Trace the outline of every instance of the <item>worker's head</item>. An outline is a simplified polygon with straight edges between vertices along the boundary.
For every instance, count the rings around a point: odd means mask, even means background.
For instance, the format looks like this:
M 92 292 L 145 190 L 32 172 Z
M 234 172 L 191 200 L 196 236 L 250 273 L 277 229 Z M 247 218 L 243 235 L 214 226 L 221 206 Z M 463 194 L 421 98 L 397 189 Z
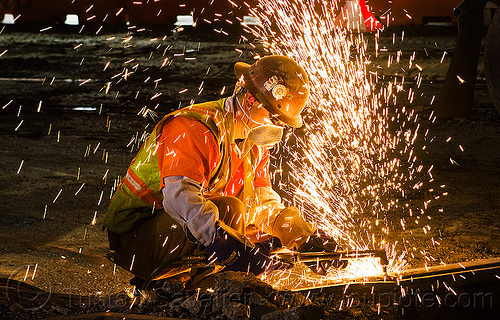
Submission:
M 274 116 L 258 101 L 253 96 L 253 95 L 244 88 L 237 82 L 234 95 L 235 95 L 236 110 L 235 117 L 235 138 L 237 139 L 248 138 L 249 142 L 252 142 L 257 145 L 265 147 L 273 146 L 281 140 L 285 123 Z
M 309 88 L 308 77 L 302 68 L 292 59 L 285 56 L 271 55 L 262 58 L 251 65 L 241 62 L 237 62 L 234 67 L 234 71 L 242 87 L 246 89 L 249 94 L 245 97 L 245 101 L 249 106 L 258 105 L 267 110 L 271 117 L 278 119 L 285 124 L 296 128 L 302 126 L 302 118 L 300 114 L 304 108 L 308 98 L 309 92 Z

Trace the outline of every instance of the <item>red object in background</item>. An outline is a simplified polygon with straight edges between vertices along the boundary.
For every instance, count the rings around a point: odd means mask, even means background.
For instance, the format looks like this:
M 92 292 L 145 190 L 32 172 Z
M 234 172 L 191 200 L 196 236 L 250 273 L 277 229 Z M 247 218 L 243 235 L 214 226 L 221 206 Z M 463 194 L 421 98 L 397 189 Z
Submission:
M 452 11 L 462 0 L 368 0 L 373 13 L 381 19 L 382 23 L 385 27 L 390 26 L 405 26 L 414 25 L 418 26 L 435 23 L 444 25 L 449 24 L 449 25 L 457 23 Z
M 364 0 L 359 0 L 359 5 L 361 10 L 362 16 L 365 26 L 367 32 L 370 32 L 378 30 L 382 30 L 383 28 L 382 24 L 379 22 L 370 10 L 370 8 L 366 5 Z

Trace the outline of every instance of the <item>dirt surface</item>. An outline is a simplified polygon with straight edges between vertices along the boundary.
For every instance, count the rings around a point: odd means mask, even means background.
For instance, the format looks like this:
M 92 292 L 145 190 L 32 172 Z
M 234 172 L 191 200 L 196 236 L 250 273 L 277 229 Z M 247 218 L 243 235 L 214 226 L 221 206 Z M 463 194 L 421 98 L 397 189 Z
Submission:
M 259 47 L 253 49 L 239 42 L 237 30 L 227 36 L 213 31 L 153 32 L 149 30 L 138 31 L 78 34 L 77 30 L 55 30 L 43 33 L 22 31 L 5 28 L 0 35 L 0 189 L 0 227 L 0 277 L 21 280 L 52 292 L 78 295 L 104 296 L 124 290 L 132 275 L 116 267 L 102 256 L 108 251 L 106 234 L 102 230 L 102 220 L 118 176 L 123 175 L 138 148 L 141 136 L 150 130 L 158 119 L 169 111 L 188 104 L 193 99 L 198 102 L 213 100 L 227 94 L 236 80 L 232 72 L 234 61 L 251 61 L 254 53 L 263 53 Z M 454 30 L 408 30 L 402 42 L 400 30 L 394 30 L 398 40 L 394 45 L 392 32 L 383 33 L 380 40 L 383 51 L 371 61 L 381 74 L 415 76 L 415 70 L 405 70 L 400 67 L 386 68 L 387 56 L 401 49 L 407 58 L 415 51 L 416 61 L 423 69 L 423 81 L 410 107 L 421 114 L 422 131 L 429 129 L 432 142 L 416 141 L 427 146 L 425 150 L 417 148 L 417 155 L 428 166 L 433 164 L 434 186 L 444 186 L 448 195 L 436 199 L 429 208 L 431 235 L 410 229 L 390 235 L 395 242 L 410 237 L 413 245 L 429 252 L 438 261 L 449 263 L 500 256 L 500 118 L 488 95 L 483 72 L 480 65 L 474 110 L 470 119 L 429 122 L 430 100 L 438 98 L 452 54 L 455 38 Z M 409 257 L 411 267 L 423 266 L 426 260 Z M 407 92 L 401 92 L 398 105 L 408 105 Z M 157 114 L 140 112 L 146 106 Z M 441 244 L 431 245 L 430 235 Z
M 3 137 L 1 162 L 4 168 L 1 175 L 2 205 L 2 257 L 0 263 L 1 273 L 5 278 L 18 271 L 25 272 L 28 266 L 49 269 L 55 279 L 53 284 L 56 291 L 82 294 L 109 293 L 123 287 L 130 275 L 115 269 L 102 255 L 107 252 L 107 239 L 102 229 L 102 219 L 118 176 L 123 174 L 138 148 L 141 135 L 153 126 L 155 118 L 137 115 L 145 105 L 162 115 L 193 99 L 218 99 L 223 86 L 234 81 L 231 70 L 238 57 L 234 50 L 238 45 L 237 40 L 228 41 L 209 32 L 201 36 L 167 33 L 166 40 L 161 42 L 163 35 L 121 33 L 99 36 L 64 33 L 44 34 L 3 31 L 0 46 L 8 52 L 2 57 L 0 77 L 2 113 L 1 130 Z M 114 87 L 106 94 L 103 89 L 115 74 L 122 72 L 124 65 L 130 68 L 131 76 Z M 160 69 L 165 57 L 173 61 L 171 65 Z M 203 80 L 205 93 L 198 98 L 199 86 Z M 151 99 L 156 93 L 162 93 L 158 98 Z M 133 41 L 123 41 L 133 35 Z M 187 93 L 179 94 L 186 87 Z M 107 71 L 102 71 L 108 62 Z

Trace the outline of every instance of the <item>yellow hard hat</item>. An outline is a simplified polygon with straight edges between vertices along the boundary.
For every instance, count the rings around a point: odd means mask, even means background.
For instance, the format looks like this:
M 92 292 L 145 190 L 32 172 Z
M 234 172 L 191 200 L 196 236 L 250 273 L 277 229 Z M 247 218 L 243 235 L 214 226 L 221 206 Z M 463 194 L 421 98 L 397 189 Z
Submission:
M 302 120 L 301 113 L 305 106 L 309 95 L 309 85 L 308 78 L 302 67 L 298 65 L 296 61 L 286 56 L 270 55 L 262 58 L 251 65 L 241 62 L 237 62 L 234 67 L 235 74 L 239 79 L 245 89 L 249 92 L 274 116 L 288 125 L 297 128 L 302 126 Z

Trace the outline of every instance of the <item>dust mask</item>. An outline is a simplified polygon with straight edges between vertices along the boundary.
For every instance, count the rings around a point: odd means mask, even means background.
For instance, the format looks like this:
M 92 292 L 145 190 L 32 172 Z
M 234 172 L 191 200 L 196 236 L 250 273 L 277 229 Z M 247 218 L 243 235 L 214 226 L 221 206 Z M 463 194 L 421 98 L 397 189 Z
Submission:
M 256 145 L 263 147 L 271 147 L 279 142 L 282 138 L 284 127 L 268 123 L 260 123 L 253 120 L 246 112 L 245 108 L 243 108 L 239 102 L 239 100 L 235 97 L 236 102 L 239 108 L 243 113 L 248 120 L 260 125 L 249 130 L 247 136 L 246 140 Z
M 250 130 L 247 135 L 248 139 L 256 145 L 263 147 L 271 147 L 276 144 L 282 139 L 283 131 L 283 127 L 278 125 L 270 124 L 263 124 Z

